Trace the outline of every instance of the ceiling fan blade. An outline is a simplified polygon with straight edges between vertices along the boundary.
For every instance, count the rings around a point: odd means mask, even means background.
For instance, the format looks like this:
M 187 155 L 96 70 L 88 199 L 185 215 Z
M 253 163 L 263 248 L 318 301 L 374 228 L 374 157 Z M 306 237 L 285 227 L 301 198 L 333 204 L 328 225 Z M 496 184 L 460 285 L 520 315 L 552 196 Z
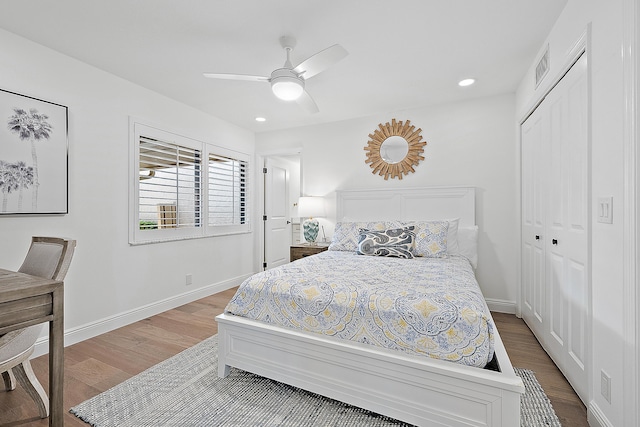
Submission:
M 314 114 L 319 112 L 319 108 L 313 99 L 305 89 L 300 97 L 296 100 L 297 104 L 301 106 L 306 109 L 309 113 Z
M 270 77 L 250 75 L 238 74 L 230 74 L 208 73 L 203 73 L 204 77 L 218 79 L 236 80 L 251 81 L 263 81 L 268 82 Z
M 307 79 L 323 71 L 344 58 L 349 54 L 340 44 L 335 44 L 313 55 L 302 62 L 294 68 L 294 71 L 299 74 L 305 79 Z

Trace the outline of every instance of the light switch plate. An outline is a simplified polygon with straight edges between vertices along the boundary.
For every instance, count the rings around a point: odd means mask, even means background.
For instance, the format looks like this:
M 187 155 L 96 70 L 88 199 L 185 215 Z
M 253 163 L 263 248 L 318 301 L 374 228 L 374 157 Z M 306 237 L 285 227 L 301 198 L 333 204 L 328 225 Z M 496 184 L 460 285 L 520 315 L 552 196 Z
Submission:
M 605 371 L 601 371 L 601 393 L 607 402 L 611 403 L 611 378 Z
M 604 223 L 613 224 L 613 215 L 612 211 L 613 197 L 609 196 L 610 197 L 598 197 L 597 208 L 597 222 Z

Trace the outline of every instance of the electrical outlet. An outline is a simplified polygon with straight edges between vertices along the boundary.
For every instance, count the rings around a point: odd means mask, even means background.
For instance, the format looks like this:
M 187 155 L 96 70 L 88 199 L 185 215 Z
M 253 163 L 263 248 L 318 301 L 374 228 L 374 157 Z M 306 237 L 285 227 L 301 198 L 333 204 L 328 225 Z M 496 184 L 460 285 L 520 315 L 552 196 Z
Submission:
M 187 286 L 192 284 L 192 274 L 187 274 L 186 277 L 186 281 L 185 283 Z
M 601 372 L 601 393 L 603 397 L 607 400 L 607 402 L 611 403 L 611 378 L 606 372 L 602 371 Z

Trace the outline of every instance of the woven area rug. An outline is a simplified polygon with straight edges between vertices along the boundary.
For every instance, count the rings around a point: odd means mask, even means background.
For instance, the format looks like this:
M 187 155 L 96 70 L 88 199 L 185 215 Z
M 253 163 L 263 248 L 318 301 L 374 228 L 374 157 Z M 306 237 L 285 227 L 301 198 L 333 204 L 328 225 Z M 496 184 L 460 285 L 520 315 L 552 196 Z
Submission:
M 71 408 L 70 412 L 94 427 L 114 427 L 179 426 L 183 427 L 246 426 L 320 426 L 369 427 L 408 426 L 408 424 L 249 373 L 234 368 L 226 379 L 217 378 L 217 336 L 213 336 L 194 346 L 97 396 Z M 525 385 L 527 391 L 521 400 L 521 427 L 561 426 L 547 397 L 531 371 L 516 368 Z

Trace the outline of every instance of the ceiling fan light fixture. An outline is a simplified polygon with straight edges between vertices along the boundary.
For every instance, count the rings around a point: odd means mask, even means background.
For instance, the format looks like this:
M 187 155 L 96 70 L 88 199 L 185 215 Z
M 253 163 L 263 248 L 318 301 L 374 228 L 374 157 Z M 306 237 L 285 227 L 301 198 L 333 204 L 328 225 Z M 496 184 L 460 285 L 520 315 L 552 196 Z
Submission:
M 302 94 L 304 90 L 303 84 L 301 80 L 295 78 L 289 77 L 279 77 L 271 81 L 272 89 L 273 93 L 280 99 L 287 101 L 297 100 Z
M 349 54 L 340 44 L 335 44 L 309 57 L 294 67 L 291 62 L 291 52 L 296 44 L 295 38 L 286 35 L 279 40 L 286 53 L 286 60 L 282 67 L 273 71 L 269 77 L 262 75 L 257 75 L 218 73 L 203 73 L 206 78 L 260 82 L 270 82 L 275 97 L 287 101 L 295 101 L 311 114 L 318 113 L 318 106 L 310 95 L 305 89 L 305 81 L 328 68 Z

